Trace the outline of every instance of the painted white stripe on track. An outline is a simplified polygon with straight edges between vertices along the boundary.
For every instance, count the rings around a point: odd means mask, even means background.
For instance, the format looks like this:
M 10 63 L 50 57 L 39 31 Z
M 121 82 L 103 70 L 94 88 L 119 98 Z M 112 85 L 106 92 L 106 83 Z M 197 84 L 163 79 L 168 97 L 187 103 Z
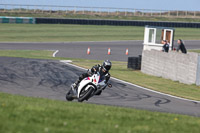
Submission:
M 152 92 L 163 95 L 167 96 L 181 100 L 193 102 L 200 103 L 200 101 L 197 101 L 188 99 L 175 96 L 168 94 L 167 94 L 153 90 L 140 86 L 135 84 L 124 81 L 113 77 L 110 78 L 126 84 L 137 87 L 141 89 L 142 89 Z M 87 70 L 87 69 L 77 66 L 73 64 L 70 64 L 69 62 L 59 61 L 62 62 L 68 65 L 78 68 L 83 70 Z
M 60 50 L 56 50 L 53 54 L 52 56 L 55 57 L 55 56 L 59 51 Z

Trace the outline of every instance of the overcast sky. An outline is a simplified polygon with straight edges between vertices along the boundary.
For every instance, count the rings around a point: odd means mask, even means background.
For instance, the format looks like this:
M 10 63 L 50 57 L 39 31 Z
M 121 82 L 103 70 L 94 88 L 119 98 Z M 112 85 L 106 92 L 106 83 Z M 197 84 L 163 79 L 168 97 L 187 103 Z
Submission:
M 22 4 L 45 5 L 54 5 L 73 6 L 78 6 L 97 7 L 107 7 L 126 8 L 147 9 L 151 9 L 168 10 L 187 10 L 200 11 L 200 0 L 0 0 L 0 4 Z

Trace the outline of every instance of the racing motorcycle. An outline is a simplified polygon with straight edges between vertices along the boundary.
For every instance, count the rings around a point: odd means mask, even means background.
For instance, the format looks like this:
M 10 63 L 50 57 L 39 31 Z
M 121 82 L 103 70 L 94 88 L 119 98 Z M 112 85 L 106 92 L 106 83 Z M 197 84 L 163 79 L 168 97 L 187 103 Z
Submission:
M 71 101 L 75 99 L 78 99 L 79 102 L 83 102 L 84 100 L 88 100 L 90 98 L 95 95 L 100 95 L 103 89 L 104 90 L 107 86 L 111 88 L 113 86 L 109 83 L 105 83 L 105 82 L 104 78 L 100 76 L 99 72 L 97 72 L 92 75 L 93 76 L 87 77 L 80 82 L 77 88 L 78 88 L 76 92 L 76 90 L 72 90 L 72 86 L 70 89 L 67 93 L 66 96 L 66 100 Z

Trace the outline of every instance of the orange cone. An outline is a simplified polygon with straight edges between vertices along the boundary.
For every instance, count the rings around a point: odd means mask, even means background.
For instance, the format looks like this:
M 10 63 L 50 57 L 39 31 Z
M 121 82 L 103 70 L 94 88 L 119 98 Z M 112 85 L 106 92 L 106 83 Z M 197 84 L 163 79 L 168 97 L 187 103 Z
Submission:
M 90 53 L 90 47 L 88 47 L 87 52 L 88 56 Z
M 127 47 L 126 52 L 125 54 L 128 55 L 128 49 Z
M 111 50 L 112 49 L 108 48 L 108 55 L 111 55 Z

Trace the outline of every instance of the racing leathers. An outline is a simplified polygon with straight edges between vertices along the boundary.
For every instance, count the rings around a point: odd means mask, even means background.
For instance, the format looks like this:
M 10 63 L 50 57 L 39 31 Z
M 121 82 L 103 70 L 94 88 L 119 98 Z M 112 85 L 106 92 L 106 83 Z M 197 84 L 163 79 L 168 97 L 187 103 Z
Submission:
M 87 73 L 84 73 L 80 75 L 78 79 L 75 83 L 74 89 L 75 88 L 77 88 L 77 85 L 85 78 L 91 76 L 96 72 L 99 72 L 100 74 L 101 80 L 105 80 L 105 84 L 106 83 L 109 81 L 110 77 L 110 73 L 107 71 L 103 71 L 103 70 L 102 66 L 98 64 L 98 65 L 93 66 L 91 69 L 88 69 Z

